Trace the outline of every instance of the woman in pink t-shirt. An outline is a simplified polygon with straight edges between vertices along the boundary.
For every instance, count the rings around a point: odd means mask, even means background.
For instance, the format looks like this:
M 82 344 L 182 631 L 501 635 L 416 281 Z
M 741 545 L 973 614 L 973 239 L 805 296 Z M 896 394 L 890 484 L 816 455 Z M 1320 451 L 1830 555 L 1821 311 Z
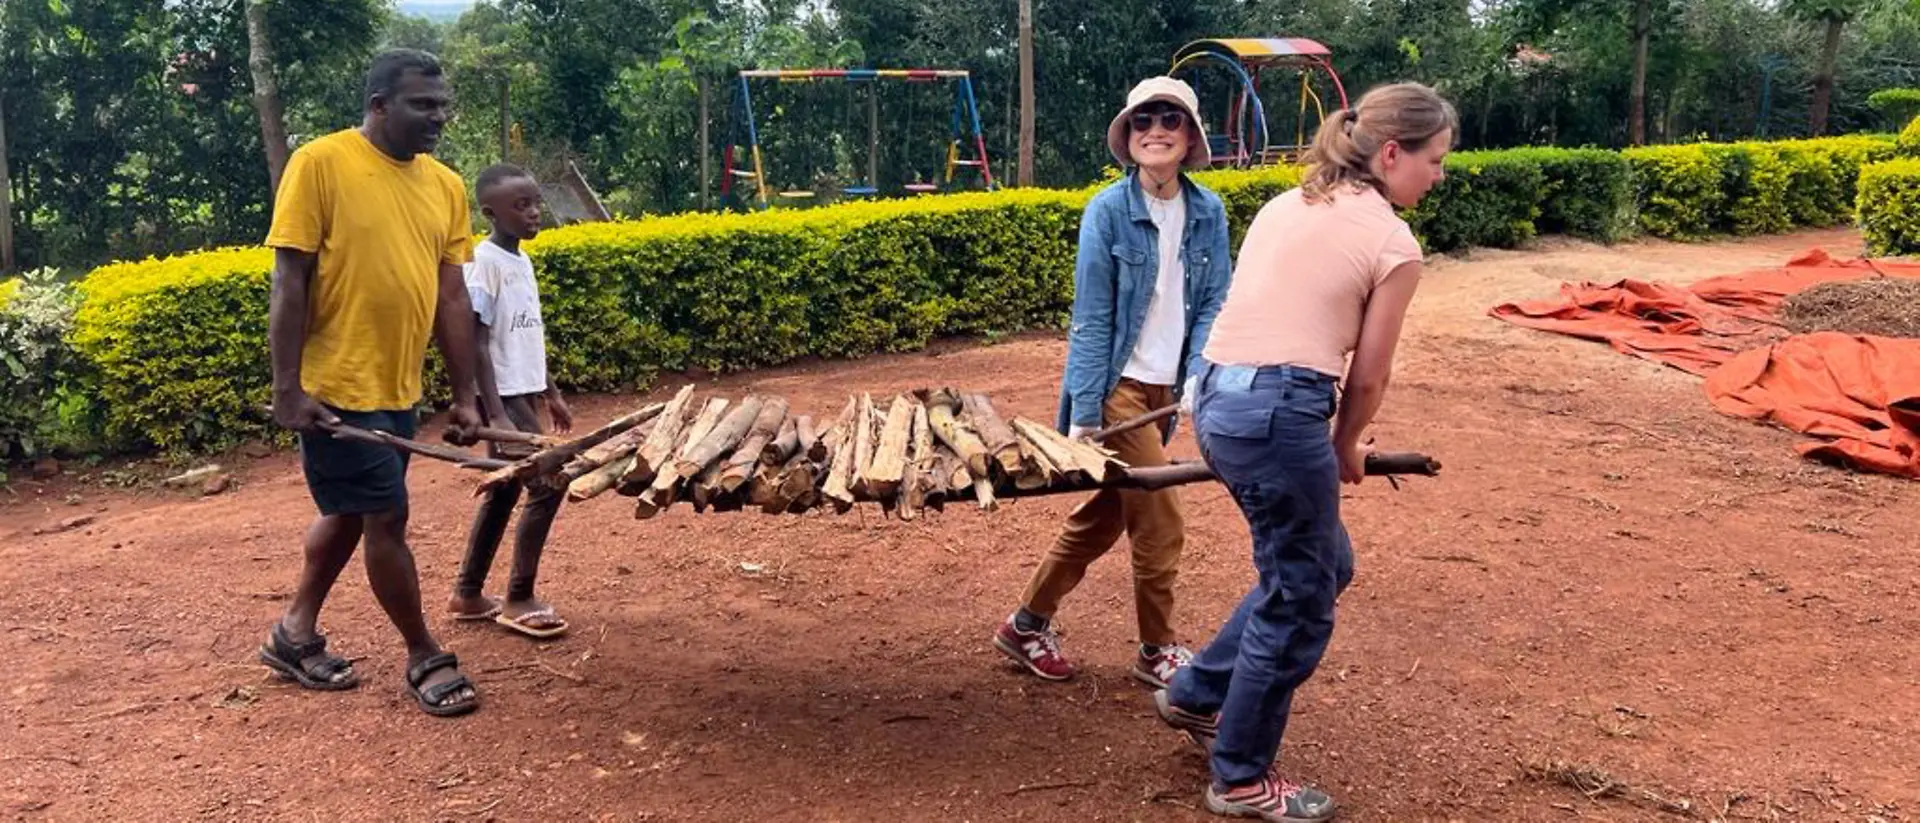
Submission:
M 1272 769 L 1296 689 L 1313 674 L 1332 635 L 1335 599 L 1353 576 L 1353 555 L 1339 512 L 1339 484 L 1361 482 L 1366 452 L 1361 437 L 1382 401 L 1404 315 L 1420 278 L 1423 257 L 1413 234 L 1393 207 L 1412 207 L 1444 176 L 1443 163 L 1458 123 L 1453 108 L 1427 86 L 1405 83 L 1374 88 L 1352 109 L 1329 116 L 1315 137 L 1302 186 L 1267 203 L 1249 227 L 1227 297 L 1217 318 L 1198 373 L 1195 425 L 1202 454 L 1229 489 L 1250 525 L 1257 582 L 1208 647 L 1154 696 L 1162 719 L 1211 748 L 1207 808 L 1219 814 L 1279 821 L 1319 821 L 1333 816 L 1335 804 L 1325 793 L 1281 779 Z

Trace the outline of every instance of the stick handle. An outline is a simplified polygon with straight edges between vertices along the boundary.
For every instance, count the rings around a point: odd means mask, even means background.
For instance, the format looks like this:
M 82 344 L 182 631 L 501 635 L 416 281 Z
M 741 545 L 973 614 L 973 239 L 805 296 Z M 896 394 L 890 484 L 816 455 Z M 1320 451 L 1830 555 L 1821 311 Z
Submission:
M 344 423 L 331 423 L 321 422 L 317 428 L 336 438 L 378 445 L 385 445 L 400 451 L 453 463 L 463 468 L 494 470 L 510 465 L 507 461 L 478 456 L 461 450 L 415 441 L 389 433 L 358 428 Z
M 1154 424 L 1178 412 L 1178 404 L 1172 404 L 1085 435 L 1085 439 L 1096 444 L 1119 434 Z

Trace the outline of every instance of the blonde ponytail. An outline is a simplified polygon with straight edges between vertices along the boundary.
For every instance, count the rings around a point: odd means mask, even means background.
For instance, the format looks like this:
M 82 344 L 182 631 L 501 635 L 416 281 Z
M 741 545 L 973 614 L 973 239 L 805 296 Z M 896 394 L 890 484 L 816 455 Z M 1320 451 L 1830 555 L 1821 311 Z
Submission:
M 1308 168 L 1300 186 L 1308 203 L 1330 202 L 1338 190 L 1363 185 L 1380 187 L 1371 170 L 1371 159 L 1388 141 L 1397 142 L 1408 151 L 1419 151 L 1443 131 L 1457 132 L 1457 115 L 1453 107 L 1434 90 L 1422 84 L 1408 82 L 1375 87 L 1367 92 L 1354 107 L 1338 111 L 1324 119 L 1304 159 Z

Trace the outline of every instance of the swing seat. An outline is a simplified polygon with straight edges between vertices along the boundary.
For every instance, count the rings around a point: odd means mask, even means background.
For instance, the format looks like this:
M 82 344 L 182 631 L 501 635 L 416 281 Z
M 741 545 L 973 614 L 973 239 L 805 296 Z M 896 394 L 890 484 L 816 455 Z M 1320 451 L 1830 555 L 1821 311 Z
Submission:
M 733 176 L 743 178 L 758 178 L 758 173 L 749 170 L 734 169 L 730 171 Z
M 841 189 L 843 194 L 855 196 L 866 196 L 878 194 L 878 188 L 870 186 L 849 186 Z
M 815 192 L 808 190 L 797 190 L 791 190 L 781 191 L 778 196 L 785 198 L 800 199 L 815 197 Z
M 904 190 L 909 192 L 920 193 L 927 193 L 939 191 L 940 187 L 936 184 L 928 183 L 910 183 L 903 186 Z

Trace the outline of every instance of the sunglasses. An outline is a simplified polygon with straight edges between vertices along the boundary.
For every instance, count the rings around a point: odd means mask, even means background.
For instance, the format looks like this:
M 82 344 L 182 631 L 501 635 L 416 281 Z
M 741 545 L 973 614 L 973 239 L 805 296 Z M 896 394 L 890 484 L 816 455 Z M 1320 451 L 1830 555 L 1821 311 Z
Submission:
M 1169 131 L 1178 131 L 1184 128 L 1188 118 L 1183 110 L 1171 109 L 1157 112 L 1150 112 L 1138 111 L 1130 115 L 1130 124 L 1133 130 L 1139 132 L 1145 132 L 1152 129 L 1156 119 L 1162 128 Z

